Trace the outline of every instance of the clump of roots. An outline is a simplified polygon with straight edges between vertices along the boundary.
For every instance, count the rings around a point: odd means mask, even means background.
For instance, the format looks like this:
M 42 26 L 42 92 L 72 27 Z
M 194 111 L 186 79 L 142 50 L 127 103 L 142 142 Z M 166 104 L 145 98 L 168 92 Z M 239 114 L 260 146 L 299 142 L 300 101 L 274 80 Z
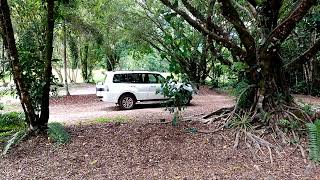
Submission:
M 200 133 L 214 133 L 222 130 L 225 128 L 229 128 L 233 129 L 235 135 L 235 139 L 233 148 L 237 148 L 242 141 L 255 155 L 259 151 L 264 154 L 262 150 L 262 147 L 266 148 L 269 153 L 271 163 L 273 162 L 272 151 L 273 149 L 279 156 L 282 145 L 295 144 L 296 148 L 300 150 L 303 157 L 306 162 L 305 152 L 299 142 L 300 137 L 306 133 L 306 123 L 313 122 L 315 113 L 309 113 L 312 111 L 306 111 L 306 109 L 292 100 L 289 104 L 284 102 L 271 104 L 267 107 L 262 105 L 263 98 L 259 97 L 259 100 L 249 109 L 238 108 L 239 99 L 234 107 L 227 108 L 223 108 L 210 114 L 198 119 L 200 121 L 208 124 L 213 123 L 217 123 L 217 128 L 210 131 L 203 131 L 199 130 Z M 272 143 L 262 138 L 268 135 L 271 137 Z

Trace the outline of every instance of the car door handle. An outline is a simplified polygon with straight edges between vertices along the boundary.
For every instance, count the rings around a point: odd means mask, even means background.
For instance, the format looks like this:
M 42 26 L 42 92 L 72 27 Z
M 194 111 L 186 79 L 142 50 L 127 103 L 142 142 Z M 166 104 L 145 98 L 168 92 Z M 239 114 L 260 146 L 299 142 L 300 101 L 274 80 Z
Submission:
M 129 87 L 137 87 L 133 85 L 132 85 Z
M 152 87 L 157 87 L 155 86 L 149 86 Z

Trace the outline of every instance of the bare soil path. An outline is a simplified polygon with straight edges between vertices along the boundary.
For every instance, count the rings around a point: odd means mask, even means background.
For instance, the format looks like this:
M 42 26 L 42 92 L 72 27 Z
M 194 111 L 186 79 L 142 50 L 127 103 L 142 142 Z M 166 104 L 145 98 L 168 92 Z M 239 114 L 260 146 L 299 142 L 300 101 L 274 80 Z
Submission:
M 50 117 L 50 121 L 54 121 L 63 122 L 69 124 L 75 123 L 81 121 L 91 120 L 96 118 L 105 117 L 115 117 L 119 116 L 124 117 L 128 119 L 142 121 L 146 121 L 155 120 L 166 119 L 166 120 L 170 119 L 172 115 L 160 104 L 138 104 L 136 108 L 132 110 L 125 111 L 121 110 L 114 104 L 107 103 L 100 101 L 94 94 L 86 95 L 75 95 L 67 97 L 63 97 L 51 99 L 50 109 L 51 111 Z M 186 111 L 184 112 L 184 116 L 199 116 L 206 114 L 223 107 L 227 107 L 232 106 L 233 102 L 233 98 L 225 95 L 226 94 L 215 92 L 207 88 L 202 88 L 198 95 L 194 96 L 193 100 L 191 101 L 191 105 L 187 107 Z

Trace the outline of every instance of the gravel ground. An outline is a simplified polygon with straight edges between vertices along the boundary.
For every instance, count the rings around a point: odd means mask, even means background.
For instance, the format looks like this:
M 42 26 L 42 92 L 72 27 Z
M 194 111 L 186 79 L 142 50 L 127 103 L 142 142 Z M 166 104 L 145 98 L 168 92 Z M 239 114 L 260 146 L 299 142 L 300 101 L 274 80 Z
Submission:
M 279 154 L 272 150 L 273 163 L 272 164 L 267 150 L 253 152 L 242 140 L 238 149 L 233 149 L 234 139 L 234 131 L 226 130 L 213 134 L 191 133 L 187 130 L 194 129 L 209 130 L 215 125 L 210 126 L 197 123 L 181 123 L 175 127 L 169 124 L 159 124 L 160 119 L 170 120 L 171 115 L 159 105 L 139 105 L 136 109 L 128 111 L 121 111 L 112 104 L 107 104 L 100 101 L 93 95 L 75 95 L 68 97 L 51 99 L 51 121 L 60 121 L 67 124 L 67 129 L 72 138 L 70 144 L 59 146 L 54 145 L 45 137 L 32 138 L 20 144 L 5 157 L 0 158 L 0 179 L 142 179 L 230 179 L 320 179 L 320 168 L 309 161 L 305 161 L 297 146 L 285 146 Z M 229 107 L 234 103 L 233 98 L 220 93 L 215 92 L 203 87 L 200 94 L 195 96 L 191 106 L 186 109 L 183 116 L 201 116 L 223 107 Z M 80 123 L 100 117 L 114 117 L 116 116 L 126 117 L 128 121 L 124 124 L 112 123 L 102 123 L 98 124 Z M 297 97 L 320 105 L 320 99 L 303 96 Z M 302 138 L 302 146 L 306 148 L 306 140 Z M 274 143 L 271 137 L 266 137 L 270 142 Z

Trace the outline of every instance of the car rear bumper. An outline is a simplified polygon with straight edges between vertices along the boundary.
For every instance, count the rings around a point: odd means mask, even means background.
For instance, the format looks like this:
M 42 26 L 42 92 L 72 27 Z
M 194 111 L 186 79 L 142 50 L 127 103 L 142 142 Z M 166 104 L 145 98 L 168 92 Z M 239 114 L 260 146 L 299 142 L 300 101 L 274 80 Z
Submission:
M 103 91 L 102 94 L 102 101 L 110 103 L 116 103 L 114 104 L 118 103 L 118 97 L 119 99 L 118 95 L 119 97 L 118 93 L 115 93 Z

